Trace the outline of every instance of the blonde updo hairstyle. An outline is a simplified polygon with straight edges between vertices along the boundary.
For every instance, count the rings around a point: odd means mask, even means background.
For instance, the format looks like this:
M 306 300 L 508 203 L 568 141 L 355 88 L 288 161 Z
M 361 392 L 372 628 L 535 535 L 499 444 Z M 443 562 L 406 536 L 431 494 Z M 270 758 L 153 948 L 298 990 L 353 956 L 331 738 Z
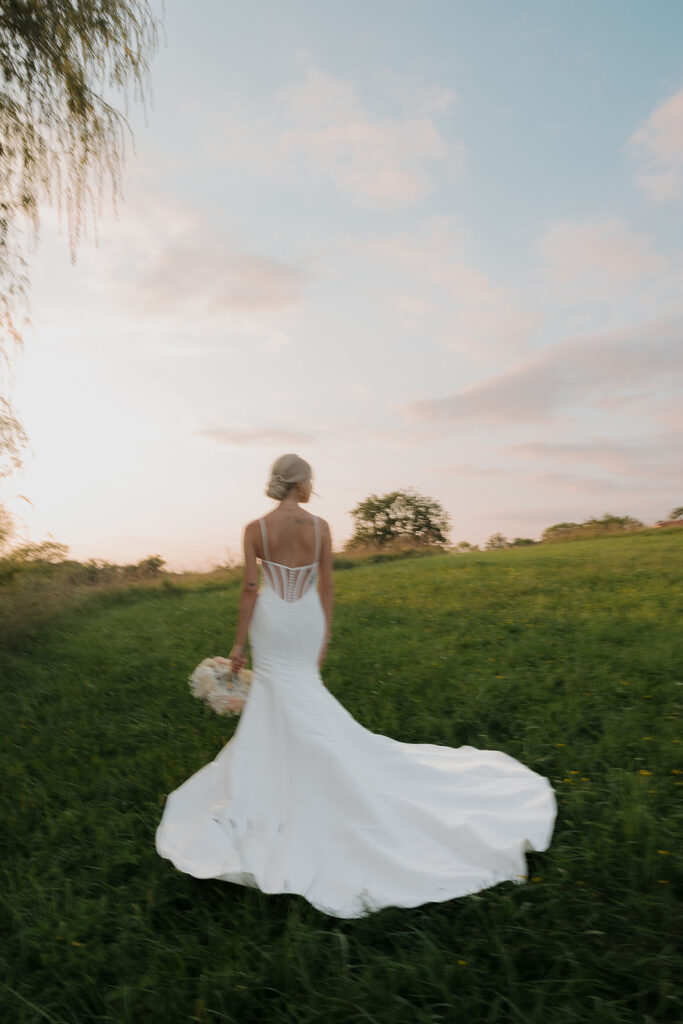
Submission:
M 298 481 L 302 483 L 308 488 L 312 483 L 312 469 L 309 463 L 296 454 L 286 454 L 279 457 L 272 465 L 266 495 L 278 501 L 282 501 Z

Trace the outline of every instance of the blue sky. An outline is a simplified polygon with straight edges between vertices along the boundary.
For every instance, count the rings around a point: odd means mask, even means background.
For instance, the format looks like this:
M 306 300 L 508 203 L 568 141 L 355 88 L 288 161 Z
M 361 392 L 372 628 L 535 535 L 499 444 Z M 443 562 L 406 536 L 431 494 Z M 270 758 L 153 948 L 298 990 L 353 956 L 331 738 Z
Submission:
M 683 247 L 683 8 L 679 2 L 513 3 L 496 2 L 249 3 L 166 0 L 162 43 L 151 64 L 151 103 L 128 102 L 136 152 L 128 141 L 117 217 L 105 184 L 96 240 L 90 223 L 71 264 L 65 222 L 47 202 L 41 209 L 41 242 L 31 264 L 33 332 L 18 360 L 12 400 L 32 442 L 23 473 L 3 483 L 26 540 L 68 543 L 71 557 L 132 562 L 158 552 L 172 569 L 207 569 L 240 551 L 243 525 L 275 506 L 264 494 L 269 467 L 278 455 L 293 450 L 313 464 L 316 495 L 308 507 L 330 521 L 336 549 L 353 533 L 352 507 L 369 495 L 411 486 L 441 502 L 454 521 L 450 540 L 483 544 L 492 533 L 538 538 L 548 524 L 612 512 L 654 522 L 682 503 Z M 106 96 L 124 110 L 120 92 Z

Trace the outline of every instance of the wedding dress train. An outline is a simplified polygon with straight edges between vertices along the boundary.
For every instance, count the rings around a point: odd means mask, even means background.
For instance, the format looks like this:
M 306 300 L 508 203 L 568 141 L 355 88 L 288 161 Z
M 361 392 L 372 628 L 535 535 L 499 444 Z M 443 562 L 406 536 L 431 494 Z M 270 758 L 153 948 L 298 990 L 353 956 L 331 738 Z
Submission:
M 399 741 L 364 728 L 324 686 L 317 664 L 324 636 L 325 618 L 316 583 L 319 552 L 319 524 L 316 516 L 316 559 L 309 565 L 291 568 L 263 558 L 261 586 L 249 627 L 253 670 L 251 691 L 233 737 L 214 758 L 169 795 L 156 834 L 156 850 L 184 873 L 258 888 L 266 893 L 299 893 L 321 912 L 341 918 L 359 917 L 387 906 L 408 907 L 464 896 L 508 880 L 520 883 L 527 877 L 525 852 L 548 849 L 558 807 L 549 781 L 502 751 Z M 269 555 L 265 525 L 261 519 L 265 556 Z

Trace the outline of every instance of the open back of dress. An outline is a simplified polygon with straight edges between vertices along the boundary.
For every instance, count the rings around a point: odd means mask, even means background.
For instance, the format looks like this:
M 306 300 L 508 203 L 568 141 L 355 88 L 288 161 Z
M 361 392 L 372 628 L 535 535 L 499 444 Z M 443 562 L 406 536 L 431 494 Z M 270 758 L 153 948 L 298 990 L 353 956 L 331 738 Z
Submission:
M 265 558 L 261 560 L 264 582 L 284 600 L 291 602 L 299 600 L 315 582 L 317 577 L 319 560 L 319 516 L 314 516 L 315 532 L 315 562 L 301 566 L 291 567 L 270 560 L 266 528 L 263 518 L 259 520 L 261 528 Z

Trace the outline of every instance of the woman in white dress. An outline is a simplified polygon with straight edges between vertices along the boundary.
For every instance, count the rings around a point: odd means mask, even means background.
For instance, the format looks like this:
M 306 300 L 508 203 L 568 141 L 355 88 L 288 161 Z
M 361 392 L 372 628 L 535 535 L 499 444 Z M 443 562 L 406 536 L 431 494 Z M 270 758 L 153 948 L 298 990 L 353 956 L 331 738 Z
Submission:
M 299 893 L 323 913 L 343 918 L 359 917 L 387 906 L 410 907 L 467 895 L 507 880 L 522 883 L 527 877 L 525 853 L 549 848 L 557 807 L 550 781 L 501 751 L 398 741 L 364 728 L 324 686 L 320 673 L 325 658 L 333 607 L 332 548 L 329 524 L 299 507 L 311 498 L 312 467 L 297 455 L 287 454 L 274 462 L 266 494 L 280 502 L 269 514 L 248 524 L 244 531 L 244 573 L 236 641 L 230 655 L 236 668 L 245 665 L 244 642 L 250 637 L 253 675 L 249 697 L 234 735 L 213 760 L 169 794 L 156 835 L 156 850 L 178 869 L 199 878 L 212 878 L 258 888 L 266 893 Z M 262 586 L 257 590 L 257 559 L 261 562 Z

